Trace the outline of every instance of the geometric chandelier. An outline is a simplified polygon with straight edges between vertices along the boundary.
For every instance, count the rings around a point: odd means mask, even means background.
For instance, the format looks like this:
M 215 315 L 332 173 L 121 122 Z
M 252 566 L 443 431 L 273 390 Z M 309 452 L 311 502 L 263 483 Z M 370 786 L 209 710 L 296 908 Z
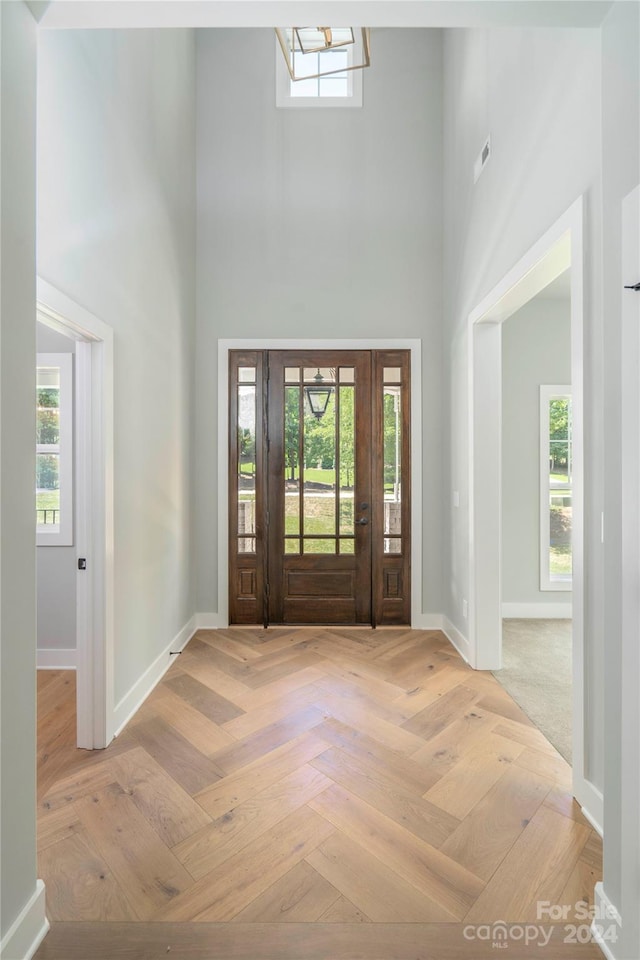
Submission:
M 291 79 L 295 81 L 361 69 L 370 65 L 370 28 L 334 27 L 291 27 L 289 28 L 275 28 Z M 345 49 L 351 52 L 349 65 L 345 67 L 343 61 L 335 68 L 331 62 L 332 58 L 323 57 L 322 54 L 338 49 Z

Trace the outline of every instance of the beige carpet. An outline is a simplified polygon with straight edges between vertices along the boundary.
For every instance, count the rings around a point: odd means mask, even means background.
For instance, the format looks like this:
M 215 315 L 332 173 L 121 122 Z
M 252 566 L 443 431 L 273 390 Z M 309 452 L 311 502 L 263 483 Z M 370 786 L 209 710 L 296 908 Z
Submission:
M 493 674 L 567 761 L 571 764 L 572 734 L 572 653 L 571 636 L 572 624 L 570 620 L 530 620 L 508 619 L 503 621 L 503 669 Z

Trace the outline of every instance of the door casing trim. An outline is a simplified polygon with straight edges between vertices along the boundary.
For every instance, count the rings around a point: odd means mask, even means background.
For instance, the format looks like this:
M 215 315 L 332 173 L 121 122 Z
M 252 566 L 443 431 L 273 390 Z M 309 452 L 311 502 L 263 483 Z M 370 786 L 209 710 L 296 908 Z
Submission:
M 422 431 L 421 339 L 346 339 L 342 340 L 312 339 L 250 339 L 218 339 L 218 604 L 218 621 L 221 627 L 229 625 L 228 539 L 228 447 L 227 443 L 229 408 L 229 351 L 234 350 L 381 350 L 401 349 L 410 351 L 411 379 L 411 487 L 412 491 L 411 598 L 411 627 L 422 627 Z
M 110 743 L 114 735 L 114 463 L 114 329 L 44 279 L 37 277 L 37 321 L 76 341 L 76 383 L 78 400 L 74 420 L 77 444 L 75 472 L 76 527 L 73 540 L 77 556 L 88 557 L 88 571 L 76 574 L 77 595 L 76 600 L 77 635 L 76 665 L 77 675 L 77 747 L 87 749 L 102 749 Z
M 584 199 L 581 195 L 517 262 L 471 313 L 468 318 L 469 512 L 469 600 L 468 639 L 471 665 L 477 669 L 494 670 L 502 667 L 501 538 L 501 479 L 502 461 L 501 438 L 502 407 L 501 324 L 567 268 L 571 268 L 571 371 L 573 432 L 573 519 L 572 530 L 573 564 L 572 603 L 573 794 L 595 823 L 602 823 L 602 794 L 591 780 L 585 748 L 585 730 L 589 722 L 589 705 L 586 693 L 585 627 L 584 516 L 584 365 L 585 318 L 585 220 Z

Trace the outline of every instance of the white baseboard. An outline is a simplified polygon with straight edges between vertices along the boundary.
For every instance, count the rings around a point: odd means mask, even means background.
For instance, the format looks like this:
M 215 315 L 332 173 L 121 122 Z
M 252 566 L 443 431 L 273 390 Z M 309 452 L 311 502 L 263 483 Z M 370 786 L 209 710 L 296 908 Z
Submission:
M 228 621 L 215 612 L 201 612 L 194 615 L 193 620 L 196 629 L 225 629 L 229 626 Z M 443 629 L 443 618 L 441 614 L 422 614 L 413 617 L 411 625 L 413 629 L 435 630 L 439 630 Z
M 470 652 L 468 640 L 444 614 L 442 620 L 442 629 L 444 633 L 466 662 L 470 664 Z
M 443 630 L 443 618 L 441 614 L 426 614 L 422 613 L 412 617 L 411 626 L 414 629 L 429 630 Z
M 565 602 L 559 603 L 542 602 L 540 603 L 502 603 L 502 617 L 506 619 L 572 619 L 572 604 Z
M 31 960 L 48 931 L 50 926 L 45 913 L 45 886 L 43 880 L 37 879 L 35 890 L 27 903 L 2 940 L 0 947 L 0 957 L 4 960 Z
M 55 669 L 59 670 L 66 669 L 76 670 L 76 659 L 77 653 L 76 648 L 61 649 L 37 648 L 37 669 Z
M 603 838 L 603 829 L 602 825 L 603 817 L 603 794 L 590 782 L 584 779 L 581 784 L 574 783 L 574 789 L 577 801 L 580 803 L 582 813 L 601 838 Z
M 607 960 L 616 960 L 615 945 L 620 939 L 620 930 L 622 926 L 622 922 L 619 912 L 606 895 L 602 881 L 595 884 L 594 898 L 595 916 L 591 925 L 591 932 L 594 940 L 598 945 Z
M 226 629 L 229 625 L 228 620 L 222 618 L 217 612 L 201 612 L 195 614 L 193 618 L 194 624 L 194 629 Z
M 170 653 L 182 650 L 196 631 L 195 617 L 191 617 L 187 623 L 115 707 L 112 728 L 116 737 L 146 699 L 167 671 L 175 659 Z

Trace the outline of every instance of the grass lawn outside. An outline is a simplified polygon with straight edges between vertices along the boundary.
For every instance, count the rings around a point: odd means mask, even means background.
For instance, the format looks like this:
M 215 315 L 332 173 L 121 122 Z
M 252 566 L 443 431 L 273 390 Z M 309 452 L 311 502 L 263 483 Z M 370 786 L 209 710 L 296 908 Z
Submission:
M 59 490 L 37 490 L 36 495 L 37 522 L 42 523 L 46 522 L 51 524 L 54 522 L 52 513 L 48 512 L 45 518 L 43 511 L 60 511 L 60 494 Z M 59 522 L 59 514 L 55 520 Z
M 304 476 L 305 482 L 323 484 L 329 487 L 335 485 L 336 475 L 335 469 L 304 468 Z M 292 479 L 290 468 L 285 467 L 285 478 L 288 480 Z M 300 469 L 295 467 L 293 479 L 298 480 L 300 475 Z
M 320 495 L 306 494 L 304 503 L 305 509 L 304 521 L 305 535 L 318 537 L 334 535 L 336 526 L 335 512 L 336 501 L 334 496 L 321 493 Z M 300 531 L 299 518 L 299 498 L 295 492 L 285 495 L 285 535 L 298 535 Z M 341 499 L 341 516 L 340 533 L 351 537 L 354 533 L 354 505 L 353 496 Z M 313 553 L 335 553 L 335 539 L 316 540 L 313 545 Z M 250 501 L 256 499 L 251 491 L 239 492 L 239 500 Z M 324 475 L 333 471 L 315 471 Z M 292 541 L 288 541 L 290 548 L 294 545 Z M 291 550 L 287 552 L 298 552 Z
M 552 547 L 550 553 L 550 575 L 570 576 L 572 572 L 572 554 L 570 548 L 558 548 Z

